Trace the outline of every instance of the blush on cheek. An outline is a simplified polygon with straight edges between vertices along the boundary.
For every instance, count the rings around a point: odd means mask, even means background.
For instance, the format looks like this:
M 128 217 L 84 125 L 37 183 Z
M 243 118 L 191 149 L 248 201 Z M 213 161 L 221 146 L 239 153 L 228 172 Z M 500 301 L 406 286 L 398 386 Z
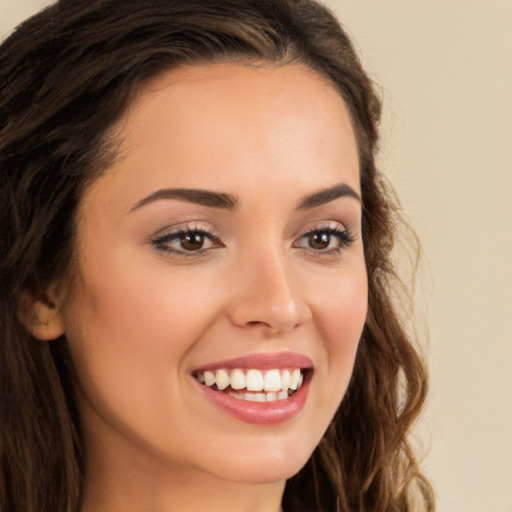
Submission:
M 358 346 L 366 320 L 367 310 L 367 296 L 366 279 L 346 281 L 341 293 L 334 294 L 324 300 L 321 309 L 324 320 L 320 323 L 324 330 L 323 335 L 327 348 L 327 352 L 329 359 L 329 370 L 339 375 L 341 380 L 340 385 L 345 388 L 350 379 Z
M 357 333 L 362 331 L 366 319 L 368 304 L 368 292 L 367 287 L 366 274 L 362 274 L 359 279 L 356 276 L 341 282 L 331 294 L 325 294 L 319 305 L 318 309 L 325 315 L 325 325 L 331 325 L 336 326 L 337 333 L 343 333 L 347 339 L 351 339 L 355 336 L 358 339 Z

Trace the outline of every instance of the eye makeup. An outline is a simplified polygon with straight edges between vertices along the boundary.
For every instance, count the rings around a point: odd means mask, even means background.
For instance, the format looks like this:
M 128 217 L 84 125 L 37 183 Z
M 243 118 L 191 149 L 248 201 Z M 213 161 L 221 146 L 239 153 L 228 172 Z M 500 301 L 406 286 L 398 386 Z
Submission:
M 198 258 L 204 256 L 212 250 L 225 247 L 220 237 L 214 230 L 207 226 L 190 225 L 181 227 L 172 231 L 156 237 L 151 242 L 153 247 L 174 257 L 183 258 Z M 338 256 L 342 250 L 347 248 L 354 242 L 354 237 L 349 229 L 340 227 L 339 223 L 325 223 L 315 227 L 310 228 L 292 241 L 291 247 L 302 250 L 306 253 L 320 258 L 326 258 Z
M 152 244 L 156 249 L 177 257 L 198 257 L 204 255 L 212 249 L 224 247 L 218 236 L 210 228 L 194 226 L 186 226 L 160 236 L 152 240 Z
M 348 228 L 343 228 L 338 224 L 327 223 L 310 229 L 297 238 L 292 245 L 295 248 L 299 248 L 316 257 L 326 257 L 339 255 L 342 250 L 347 248 L 354 242 L 355 238 Z

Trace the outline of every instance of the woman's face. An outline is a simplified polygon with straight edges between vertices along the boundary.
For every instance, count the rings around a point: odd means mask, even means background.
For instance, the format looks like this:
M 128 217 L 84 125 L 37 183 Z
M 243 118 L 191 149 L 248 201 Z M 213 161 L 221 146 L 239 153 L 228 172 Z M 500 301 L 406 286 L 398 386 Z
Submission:
M 346 106 L 334 88 L 314 73 L 296 65 L 257 68 L 233 64 L 212 64 L 173 70 L 155 80 L 142 91 L 116 128 L 122 142 L 116 163 L 87 190 L 78 211 L 76 272 L 58 304 L 79 381 L 77 393 L 88 457 L 125 468 L 131 464 L 149 468 L 148 460 L 182 476 L 205 475 L 233 481 L 255 483 L 282 481 L 297 472 L 309 458 L 331 420 L 348 386 L 367 310 L 367 281 L 360 227 L 361 213 L 358 161 L 355 140 Z

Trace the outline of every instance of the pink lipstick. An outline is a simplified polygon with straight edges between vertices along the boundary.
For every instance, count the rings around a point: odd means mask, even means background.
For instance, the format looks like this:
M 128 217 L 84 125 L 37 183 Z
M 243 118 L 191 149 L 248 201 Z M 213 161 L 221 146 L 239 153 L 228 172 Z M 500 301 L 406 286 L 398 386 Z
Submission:
M 287 352 L 278 354 L 251 354 L 247 356 L 206 364 L 195 370 L 192 375 L 207 399 L 227 413 L 244 422 L 265 425 L 281 423 L 290 420 L 301 411 L 306 401 L 313 372 L 313 364 L 309 358 L 300 354 Z

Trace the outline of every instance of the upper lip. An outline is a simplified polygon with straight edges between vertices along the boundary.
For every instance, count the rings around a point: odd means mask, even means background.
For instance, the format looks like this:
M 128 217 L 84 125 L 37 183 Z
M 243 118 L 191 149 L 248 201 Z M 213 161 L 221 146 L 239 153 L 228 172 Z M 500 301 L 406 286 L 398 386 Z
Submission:
M 193 371 L 203 371 L 219 369 L 252 368 L 266 370 L 281 368 L 296 368 L 305 369 L 313 367 L 313 363 L 310 358 L 302 354 L 291 352 L 283 352 L 279 353 L 255 353 L 235 358 L 215 362 L 202 365 Z

